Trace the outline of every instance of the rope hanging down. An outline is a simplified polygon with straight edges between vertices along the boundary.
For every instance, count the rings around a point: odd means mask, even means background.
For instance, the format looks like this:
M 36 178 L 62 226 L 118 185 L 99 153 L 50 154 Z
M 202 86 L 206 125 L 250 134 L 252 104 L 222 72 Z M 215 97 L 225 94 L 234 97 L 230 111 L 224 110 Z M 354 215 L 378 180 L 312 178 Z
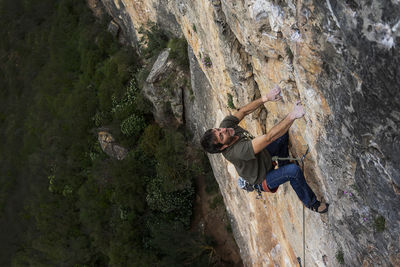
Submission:
M 277 165 L 276 165 L 278 168 L 278 160 L 293 160 L 297 161 L 301 163 L 301 167 L 303 174 L 304 172 L 304 160 L 309 151 L 309 147 L 307 144 L 307 149 L 305 153 L 299 158 L 289 157 L 285 158 L 281 158 L 277 156 L 273 156 L 272 159 L 272 160 L 276 162 Z M 303 267 L 307 266 L 305 264 L 305 213 L 304 204 L 303 207 Z M 301 260 L 299 256 L 297 259 L 301 267 Z

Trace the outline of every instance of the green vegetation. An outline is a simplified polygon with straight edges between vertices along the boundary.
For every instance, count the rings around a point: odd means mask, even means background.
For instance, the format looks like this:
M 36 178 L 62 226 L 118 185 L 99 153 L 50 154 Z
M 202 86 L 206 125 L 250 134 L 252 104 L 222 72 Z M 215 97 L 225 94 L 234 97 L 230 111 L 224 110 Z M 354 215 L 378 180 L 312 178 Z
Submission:
M 210 208 L 215 209 L 219 206 L 223 205 L 224 201 L 223 203 L 223 198 L 221 194 L 217 194 L 219 195 L 216 195 L 213 199 L 210 204 Z
M 188 89 L 189 91 L 189 97 L 190 101 L 194 101 L 195 97 L 194 93 L 192 88 L 191 81 L 190 79 L 185 79 L 184 83 L 184 87 Z
M 188 45 L 186 39 L 182 38 L 172 38 L 171 33 L 164 31 L 151 22 L 148 26 L 148 30 L 141 29 L 139 32 L 143 35 L 140 41 L 140 47 L 141 52 L 145 59 L 150 59 L 153 57 L 158 56 L 161 51 L 166 48 L 170 48 L 170 53 L 169 57 L 177 62 L 177 64 L 183 68 L 189 68 L 189 63 L 187 49 Z
M 168 91 L 172 94 L 175 88 L 177 81 L 176 73 L 171 72 L 164 76 L 161 82 L 160 83 L 161 87 L 162 87 L 169 90 Z
M 197 33 L 197 30 L 195 24 L 193 23 L 192 27 L 194 32 Z
M 148 30 L 143 29 L 139 30 L 139 33 L 143 34 L 142 38 L 139 40 L 141 45 L 140 47 L 141 53 L 145 59 L 149 59 L 153 57 L 158 55 L 163 49 L 167 47 L 168 42 L 170 38 L 168 33 L 159 28 L 157 25 L 150 23 L 148 26 Z
M 203 60 L 203 64 L 204 66 L 209 68 L 212 67 L 212 63 L 211 58 L 207 55 L 205 56 L 204 56 Z M 201 56 L 200 57 L 201 59 Z
M 229 93 L 227 93 L 227 107 L 231 109 L 236 109 L 236 108 L 233 102 L 233 96 Z
M 146 125 L 145 120 L 143 116 L 139 116 L 135 114 L 132 114 L 132 115 L 124 120 L 121 124 L 121 132 L 127 136 L 131 136 L 138 137 Z
M 182 38 L 176 38 L 174 39 L 170 39 L 168 42 L 167 47 L 171 49 L 170 52 L 169 56 L 170 58 L 175 60 L 178 64 L 180 66 L 185 69 L 189 69 L 189 65 L 188 50 L 187 52 L 188 45 L 186 39 Z
M 286 47 L 286 54 L 288 55 L 290 62 L 294 62 L 293 61 L 294 56 L 292 51 L 288 45 Z
M 207 194 L 211 195 L 215 194 L 220 193 L 219 188 L 219 186 L 215 178 L 212 170 L 210 165 L 206 162 L 209 160 L 205 157 L 203 157 L 202 166 L 203 166 L 202 169 L 205 179 L 205 183 L 206 185 L 205 190 Z
M 358 185 L 357 187 L 357 184 L 352 184 L 351 187 L 360 197 L 361 193 L 360 195 L 360 189 Z
M 377 232 L 383 232 L 385 229 L 385 219 L 384 217 L 380 215 L 381 216 L 376 217 L 374 220 L 374 227 Z
M 0 115 L 1 137 L 0 150 L 5 157 L 0 164 L 0 207 L 4 207 L 12 195 L 17 194 L 20 208 L 14 212 L 19 219 L 17 229 L 23 229 L 26 234 L 22 240 L 11 240 L 19 246 L 12 260 L 12 265 L 21 266 L 178 266 L 186 265 L 206 266 L 214 248 L 204 237 L 189 231 L 194 193 L 193 178 L 200 173 L 188 154 L 188 143 L 184 132 L 161 128 L 154 124 L 149 105 L 141 94 L 139 77 L 146 77 L 143 63 L 168 45 L 177 61 L 184 60 L 185 43 L 181 40 L 171 40 L 156 28 L 147 35 L 148 46 L 142 49 L 142 58 L 130 49 L 123 48 L 105 30 L 105 22 L 95 22 L 84 1 L 73 0 L 47 1 L 0 0 L 1 35 L 5 37 L 0 40 Z M 98 127 L 107 127 L 118 141 L 130 150 L 123 162 L 110 158 L 100 150 L 96 135 Z
M 8 196 L 8 192 L 12 191 L 13 188 L 15 184 L 15 178 L 11 177 L 5 177 L 0 180 L 0 218 L 4 209 Z
M 229 234 L 233 234 L 233 230 L 231 224 L 228 222 L 225 227 L 227 231 Z
M 340 250 L 336 252 L 336 259 L 339 264 L 344 264 L 344 255 L 342 250 Z

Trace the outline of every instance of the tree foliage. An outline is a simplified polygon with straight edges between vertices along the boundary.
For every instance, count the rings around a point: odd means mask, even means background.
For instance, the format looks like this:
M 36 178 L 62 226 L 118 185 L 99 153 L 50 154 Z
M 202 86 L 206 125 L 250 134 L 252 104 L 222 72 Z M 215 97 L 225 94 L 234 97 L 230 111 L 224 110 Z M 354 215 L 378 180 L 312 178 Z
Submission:
M 199 247 L 198 236 L 189 232 L 194 194 L 193 178 L 194 168 L 187 155 L 187 142 L 183 134 L 174 130 L 159 128 L 153 121 L 135 78 L 143 61 L 133 50 L 121 47 L 105 29 L 105 24 L 94 20 L 84 1 L 72 0 L 53 1 L 49 0 L 0 0 L 1 39 L 0 44 L 0 116 L 1 136 L 0 152 L 7 157 L 0 162 L 0 208 L 4 207 L 14 193 L 20 196 L 18 209 L 14 213 L 15 218 L 22 218 L 18 223 L 26 233 L 23 239 L 12 241 L 18 244 L 18 249 L 12 260 L 15 266 L 171 266 L 186 265 L 201 261 L 202 251 Z M 129 148 L 129 155 L 122 161 L 110 158 L 102 152 L 93 133 L 99 127 L 106 127 L 112 130 L 116 139 Z M 143 53 L 148 57 L 167 46 L 169 38 L 158 30 L 148 36 L 149 45 Z M 186 49 L 184 42 L 169 42 L 178 51 Z M 169 238 L 173 238 L 175 245 L 166 247 Z

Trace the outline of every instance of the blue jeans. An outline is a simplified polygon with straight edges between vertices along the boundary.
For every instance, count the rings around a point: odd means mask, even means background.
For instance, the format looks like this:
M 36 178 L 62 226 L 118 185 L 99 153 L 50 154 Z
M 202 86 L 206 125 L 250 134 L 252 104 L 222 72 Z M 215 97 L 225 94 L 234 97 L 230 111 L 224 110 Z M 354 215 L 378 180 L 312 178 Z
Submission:
M 301 201 L 303 202 L 306 207 L 310 207 L 317 201 L 316 197 L 314 193 L 308 185 L 305 180 L 304 175 L 299 166 L 292 164 L 288 161 L 279 161 L 279 169 L 269 171 L 266 176 L 266 181 L 269 188 L 275 188 L 284 183 L 289 181 L 292 187 Z M 288 133 L 285 133 L 284 135 L 276 140 L 266 147 L 271 156 L 285 157 L 289 157 L 288 150 Z

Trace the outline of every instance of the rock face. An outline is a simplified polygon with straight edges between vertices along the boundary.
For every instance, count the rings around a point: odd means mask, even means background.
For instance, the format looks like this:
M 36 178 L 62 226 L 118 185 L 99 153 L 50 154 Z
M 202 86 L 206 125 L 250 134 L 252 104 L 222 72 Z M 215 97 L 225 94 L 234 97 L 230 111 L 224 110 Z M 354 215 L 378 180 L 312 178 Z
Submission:
M 144 84 L 143 89 L 145 96 L 150 100 L 153 105 L 153 114 L 156 120 L 160 125 L 167 126 L 173 125 L 177 126 L 183 123 L 183 90 L 185 86 L 185 74 L 181 71 L 179 71 L 176 65 L 170 60 L 168 60 L 169 54 L 169 49 L 166 49 L 159 55 L 152 68 Z
M 113 37 L 117 37 L 118 35 L 119 29 L 119 25 L 113 21 L 111 21 L 108 26 L 107 29 L 107 31 L 111 33 Z
M 104 131 L 100 131 L 98 134 L 98 140 L 103 151 L 108 155 L 119 160 L 123 160 L 126 156 L 128 153 L 127 149 L 116 144 L 114 139 L 110 133 Z
M 122 29 L 137 29 L 149 20 L 176 31 L 178 25 L 192 49 L 191 63 L 192 93 L 184 96 L 187 125 L 194 131 L 197 142 L 205 129 L 217 126 L 222 119 L 232 111 L 228 107 L 228 94 L 233 96 L 233 104 L 238 107 L 267 92 L 276 84 L 282 87 L 283 102 L 267 103 L 264 108 L 247 117 L 241 124 L 255 135 L 264 133 L 285 116 L 296 100 L 301 100 L 306 110 L 305 118 L 296 122 L 290 130 L 293 155 L 303 154 L 306 144 L 311 148 L 305 163 L 306 178 L 314 190 L 331 204 L 329 214 L 321 215 L 305 210 L 305 266 L 337 266 L 342 259 L 347 266 L 400 266 L 400 97 L 398 91 L 400 84 L 400 2 L 395 0 L 385 2 L 376 0 L 360 1 L 313 0 L 293 1 L 243 0 L 239 1 L 217 0 L 179 0 L 175 1 L 145 0 L 132 1 L 122 0 L 102 0 L 105 6 L 118 8 L 112 13 L 114 17 L 122 16 Z M 233 223 L 235 235 L 246 266 L 297 266 L 297 257 L 303 259 L 303 220 L 302 205 L 289 185 L 285 185 L 275 194 L 263 195 L 263 200 L 256 200 L 254 195 L 239 190 L 236 185 L 237 174 L 233 166 L 220 155 L 209 155 L 210 160 Z

